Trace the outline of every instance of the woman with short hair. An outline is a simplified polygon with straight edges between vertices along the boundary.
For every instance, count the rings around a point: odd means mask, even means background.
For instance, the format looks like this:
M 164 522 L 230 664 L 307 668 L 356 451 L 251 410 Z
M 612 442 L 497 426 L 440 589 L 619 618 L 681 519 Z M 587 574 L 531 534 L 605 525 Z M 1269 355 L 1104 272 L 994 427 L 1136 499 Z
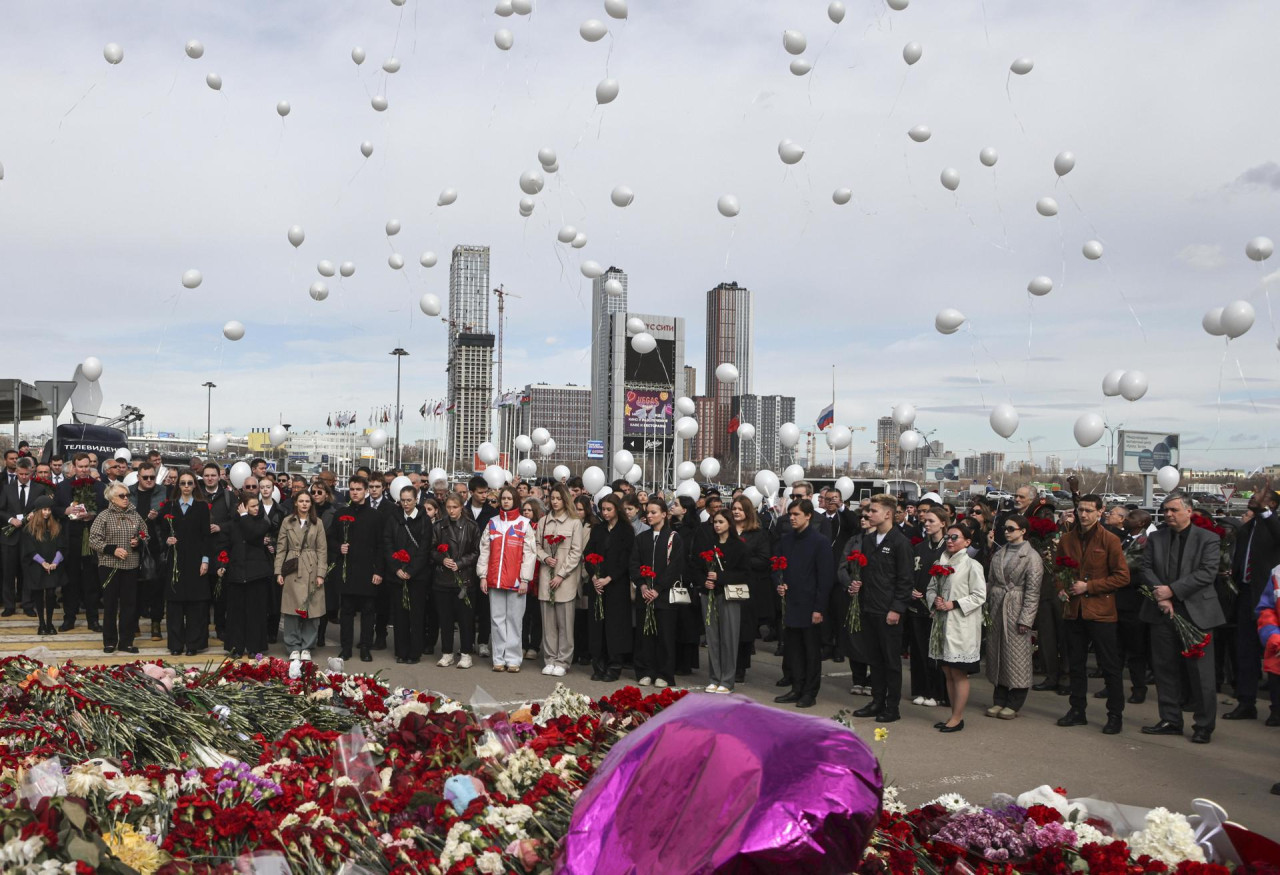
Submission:
M 103 621 L 102 628 L 104 653 L 112 653 L 118 648 L 123 652 L 134 654 L 140 652 L 134 644 L 138 616 L 136 596 L 137 572 L 140 562 L 138 547 L 145 539 L 146 523 L 130 504 L 127 487 L 120 483 L 109 483 L 103 489 L 108 503 L 106 510 L 95 517 L 89 532 L 90 551 L 97 556 L 99 576 L 102 582 Z M 205 531 L 208 527 L 206 506 Z
M 990 585 L 987 602 L 987 611 L 992 620 L 986 636 L 987 678 L 994 686 L 993 706 L 986 711 L 987 716 L 1013 720 L 1025 702 L 1033 677 L 1031 631 L 1034 627 L 1040 601 L 1040 591 L 1043 575 L 1043 561 L 1033 546 L 1027 542 L 1028 519 L 1020 514 L 1009 514 L 1003 521 L 1005 544 L 992 556 Z

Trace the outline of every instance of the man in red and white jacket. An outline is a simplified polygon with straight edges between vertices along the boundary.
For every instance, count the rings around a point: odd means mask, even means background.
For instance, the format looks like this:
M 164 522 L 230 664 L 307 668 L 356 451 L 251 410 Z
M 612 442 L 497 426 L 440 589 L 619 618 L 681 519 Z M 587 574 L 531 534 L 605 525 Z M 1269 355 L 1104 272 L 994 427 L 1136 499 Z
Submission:
M 481 590 L 489 595 L 493 672 L 519 672 L 522 662 L 521 629 L 529 585 L 534 573 L 536 560 L 535 537 L 529 520 L 520 514 L 518 494 L 513 486 L 505 485 L 499 492 L 499 513 L 488 520 L 481 534 L 478 564 Z

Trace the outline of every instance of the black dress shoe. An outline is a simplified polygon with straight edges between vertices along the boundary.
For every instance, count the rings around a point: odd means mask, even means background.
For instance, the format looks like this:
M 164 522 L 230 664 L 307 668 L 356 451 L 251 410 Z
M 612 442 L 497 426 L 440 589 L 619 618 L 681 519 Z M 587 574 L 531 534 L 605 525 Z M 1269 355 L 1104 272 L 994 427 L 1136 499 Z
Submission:
M 24 608 L 24 612 L 25 616 L 34 618 L 38 616 L 38 612 L 33 608 L 27 607 L 29 608 Z
M 73 617 L 68 619 L 64 619 L 63 623 L 59 625 L 59 630 L 64 632 L 72 630 L 75 626 L 75 621 Z
M 405 658 L 401 657 L 396 657 L 394 661 L 398 664 L 403 664 L 407 661 Z
M 368 648 L 360 648 L 360 661 L 365 662 L 371 662 L 373 658 L 371 653 Z
M 1145 726 L 1140 729 L 1142 734 L 1153 735 L 1183 735 L 1183 726 L 1166 720 L 1162 720 L 1155 724 L 1150 726 Z
M 1110 735 L 1119 734 L 1122 728 L 1122 718 L 1117 715 L 1109 715 L 1101 733 Z
M 1190 739 L 1192 743 L 1203 744 L 1208 744 L 1211 740 L 1211 731 L 1203 728 L 1194 728 Z
M 933 724 L 933 728 L 940 730 L 946 727 L 946 721 L 938 721 Z
M 1101 678 L 1104 676 L 1101 669 L 1095 668 L 1088 673 L 1088 678 Z
M 102 630 L 101 626 L 97 618 L 91 617 L 87 622 L 88 629 L 92 632 L 100 633 Z
M 964 721 L 963 718 L 960 722 L 953 726 L 949 726 L 945 722 L 939 731 L 943 733 L 950 733 L 962 731 L 964 728 Z
M 15 615 L 17 609 L 13 608 L 6 608 L 2 611 L 0 611 L 0 617 L 9 617 Z
M 788 687 L 793 686 L 793 680 L 789 677 L 784 676 L 775 683 L 775 686 L 782 687 Z
M 169 654 L 172 656 L 178 656 L 182 654 L 182 651 L 179 649 L 169 649 Z
M 113 653 L 116 649 L 116 645 L 104 645 L 103 650 L 104 653 Z
M 420 658 L 407 658 L 404 660 L 404 664 L 415 665 L 420 663 Z
M 1273 710 L 1265 722 L 1265 725 L 1269 727 L 1275 727 L 1280 726 L 1280 711 Z
M 119 649 L 120 651 L 132 654 L 137 654 L 141 651 L 135 646 L 129 645 L 131 646 L 121 646 Z
M 1056 681 L 1051 682 L 1047 680 L 1033 685 L 1031 689 L 1035 691 L 1039 691 L 1043 692 L 1048 691 L 1054 691 L 1057 689 L 1057 685 Z
M 1143 689 L 1134 689 L 1127 700 L 1131 704 L 1140 704 L 1144 703 L 1147 695 L 1147 691 L 1144 687 Z
M 1065 686 L 1059 686 L 1055 691 L 1058 696 L 1066 697 L 1070 695 L 1071 691 L 1069 687 Z
M 861 718 L 870 717 L 875 717 L 881 714 L 884 709 L 882 704 L 871 702 L 861 708 L 854 711 L 853 716 Z
M 351 650 L 344 649 L 339 651 L 338 657 L 341 659 L 346 660 L 351 658 L 352 654 Z
M 807 708 L 814 707 L 816 703 L 814 698 L 805 696 L 799 699 L 795 706 L 798 708 Z
M 611 670 L 604 676 L 603 680 L 608 683 L 612 683 L 617 682 L 620 678 L 621 670 Z
M 184 654 L 189 657 L 198 655 L 198 651 L 194 649 L 187 649 Z
M 1108 694 L 1106 688 L 1096 691 L 1093 697 L 1097 699 L 1105 699 Z
M 372 649 L 375 650 L 386 650 L 386 634 L 374 636 L 375 638 Z
M 1232 720 L 1257 719 L 1257 710 L 1255 704 L 1238 703 L 1234 709 L 1223 714 L 1222 719 Z
M 876 722 L 881 723 L 886 723 L 897 722 L 900 718 L 900 713 L 896 710 L 891 711 L 885 710 L 876 716 Z
M 774 699 L 775 703 L 787 704 L 800 701 L 801 697 L 798 693 L 792 691 L 776 697 Z
M 594 671 L 590 676 L 590 681 L 603 681 L 605 678 L 604 674 L 598 671 Z
M 832 657 L 832 661 L 836 663 L 845 663 L 845 658 L 841 653 L 837 653 Z
M 1070 709 L 1063 717 L 1059 718 L 1056 722 L 1058 726 L 1067 727 L 1081 725 L 1087 725 L 1087 719 L 1084 713 L 1074 709 Z

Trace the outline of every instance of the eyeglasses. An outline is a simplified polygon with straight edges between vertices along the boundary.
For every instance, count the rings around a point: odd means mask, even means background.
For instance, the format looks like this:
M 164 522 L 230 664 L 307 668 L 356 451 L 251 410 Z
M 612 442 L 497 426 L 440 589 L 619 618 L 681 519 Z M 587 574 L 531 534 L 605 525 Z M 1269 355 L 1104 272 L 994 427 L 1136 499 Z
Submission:
M 1004 527 L 1004 532 L 1012 532 L 1021 531 L 1020 527 L 1013 525 L 1008 525 Z
M 154 475 L 150 476 L 140 476 L 138 479 L 142 481 L 155 481 L 156 477 Z
M 961 540 L 962 535 L 954 534 L 949 534 L 944 536 L 944 540 L 950 542 Z

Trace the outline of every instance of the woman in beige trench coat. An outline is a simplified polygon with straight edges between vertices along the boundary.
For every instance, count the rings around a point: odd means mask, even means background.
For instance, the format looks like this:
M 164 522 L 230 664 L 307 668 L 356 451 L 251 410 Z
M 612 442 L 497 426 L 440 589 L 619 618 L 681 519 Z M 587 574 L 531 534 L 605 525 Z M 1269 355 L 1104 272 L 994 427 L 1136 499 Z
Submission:
M 325 531 L 313 509 L 313 501 L 309 493 L 301 492 L 295 499 L 294 510 L 281 524 L 277 539 L 275 558 L 275 570 L 278 585 L 282 587 L 281 614 L 283 621 L 283 639 L 290 652 L 290 660 L 310 661 L 312 648 L 316 645 L 319 623 L 326 610 L 324 584 L 326 571 L 327 545 Z M 285 563 L 297 559 L 297 567 L 288 574 L 284 574 Z
M 545 664 L 542 674 L 563 677 L 573 661 L 575 605 L 579 592 L 582 573 L 582 562 L 587 534 L 577 508 L 564 484 L 556 483 L 550 489 L 548 496 L 548 514 L 540 522 L 537 535 L 536 551 L 540 566 L 538 589 L 539 606 L 542 614 L 542 645 Z

